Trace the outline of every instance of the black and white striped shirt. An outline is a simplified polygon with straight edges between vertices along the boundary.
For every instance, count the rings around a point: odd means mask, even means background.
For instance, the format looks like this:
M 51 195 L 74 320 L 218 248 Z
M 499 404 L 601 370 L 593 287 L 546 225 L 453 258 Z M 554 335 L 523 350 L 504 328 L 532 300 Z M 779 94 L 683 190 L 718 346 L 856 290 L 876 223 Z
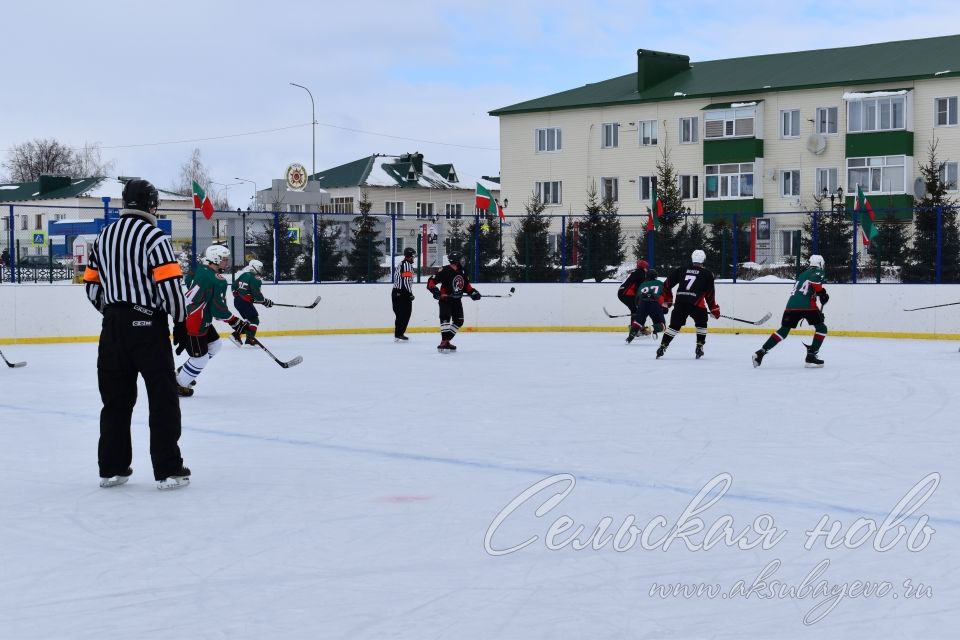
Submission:
M 169 240 L 153 222 L 153 215 L 125 209 L 119 220 L 105 227 L 95 241 L 84 276 L 88 298 L 101 311 L 107 304 L 128 303 L 158 310 L 165 310 L 177 322 L 185 321 L 186 305 L 181 284 L 183 275 Z
M 406 291 L 412 295 L 413 274 L 413 262 L 405 259 L 396 267 L 394 273 L 393 288 Z

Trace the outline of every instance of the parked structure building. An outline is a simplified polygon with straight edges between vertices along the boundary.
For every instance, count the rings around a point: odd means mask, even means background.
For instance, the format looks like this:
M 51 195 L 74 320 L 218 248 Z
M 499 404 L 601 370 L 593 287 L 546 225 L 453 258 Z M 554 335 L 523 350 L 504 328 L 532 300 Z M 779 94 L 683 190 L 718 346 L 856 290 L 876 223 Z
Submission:
M 532 192 L 540 195 L 549 214 L 581 214 L 589 185 L 617 202 L 621 213 L 645 214 L 655 182 L 656 164 L 666 149 L 677 173 L 685 208 L 702 215 L 705 223 L 722 216 L 758 217 L 777 212 L 800 212 L 815 209 L 815 198 L 842 190 L 849 208 L 859 184 L 878 213 L 910 221 L 919 163 L 926 161 L 928 146 L 936 140 L 943 178 L 949 190 L 956 191 L 960 156 L 958 101 L 960 94 L 960 35 L 933 38 L 698 62 L 685 55 L 638 49 L 636 72 L 490 111 L 500 119 L 502 195 L 519 204 Z M 793 254 L 795 237 L 805 215 L 772 215 L 773 239 L 770 258 Z M 643 218 L 631 222 L 636 232 Z

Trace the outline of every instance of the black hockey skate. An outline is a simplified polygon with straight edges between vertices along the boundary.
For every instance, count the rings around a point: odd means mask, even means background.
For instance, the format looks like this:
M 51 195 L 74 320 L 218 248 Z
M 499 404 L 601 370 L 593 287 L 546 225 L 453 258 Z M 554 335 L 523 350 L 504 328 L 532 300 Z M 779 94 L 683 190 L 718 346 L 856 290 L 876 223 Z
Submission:
M 657 350 L 656 353 L 656 359 L 660 359 L 665 353 L 667 348 L 665 345 L 660 345 Z
M 816 352 L 808 352 L 805 361 L 805 368 L 822 368 L 824 365 L 824 361 L 818 358 Z
M 108 488 L 122 485 L 126 483 L 133 472 L 132 468 L 128 467 L 126 470 L 116 475 L 108 477 L 101 477 L 99 485 L 102 488 Z
M 191 472 L 189 468 L 182 466 L 179 470 L 165 478 L 157 480 L 157 488 L 160 490 L 167 490 L 180 488 L 189 485 Z
M 457 347 L 447 340 L 443 340 L 437 348 L 439 353 L 453 353 L 456 351 Z
M 755 368 L 760 366 L 762 362 L 763 357 L 768 353 L 763 349 L 758 349 L 751 357 L 752 363 Z
M 408 342 L 409 338 L 404 335 L 400 335 L 402 336 L 395 336 L 395 342 L 399 343 Z
M 696 359 L 699 359 L 703 357 L 704 353 L 704 347 L 703 345 L 698 343 L 695 349 L 695 353 Z

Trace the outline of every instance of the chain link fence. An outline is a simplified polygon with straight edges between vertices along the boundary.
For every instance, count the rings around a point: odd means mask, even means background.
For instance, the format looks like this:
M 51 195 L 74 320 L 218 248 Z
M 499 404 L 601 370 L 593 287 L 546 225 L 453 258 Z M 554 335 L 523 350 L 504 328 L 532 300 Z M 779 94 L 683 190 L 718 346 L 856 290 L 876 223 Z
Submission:
M 741 281 L 792 279 L 811 253 L 823 254 L 831 282 L 918 283 L 960 283 L 960 237 L 957 207 L 875 211 L 876 232 L 868 243 L 857 215 L 847 207 L 826 210 L 708 216 L 691 212 L 667 213 L 656 230 L 647 214 L 619 213 L 604 217 L 574 214 L 507 215 L 501 218 L 478 215 L 453 218 L 417 217 L 385 214 L 216 211 L 210 219 L 193 210 L 161 210 L 159 224 L 168 235 L 181 262 L 190 269 L 210 244 L 222 244 L 231 250 L 233 272 L 254 258 L 265 264 L 265 280 L 276 283 L 327 283 L 388 282 L 407 247 L 415 248 L 417 277 L 421 281 L 446 264 L 446 255 L 454 250 L 464 253 L 466 273 L 476 282 L 588 282 L 621 280 L 641 257 L 662 274 L 687 264 L 692 250 L 705 250 L 708 266 L 720 280 Z M 112 216 L 101 208 L 6 205 L 0 211 L 0 276 L 3 282 L 53 282 L 78 281 L 93 240 Z

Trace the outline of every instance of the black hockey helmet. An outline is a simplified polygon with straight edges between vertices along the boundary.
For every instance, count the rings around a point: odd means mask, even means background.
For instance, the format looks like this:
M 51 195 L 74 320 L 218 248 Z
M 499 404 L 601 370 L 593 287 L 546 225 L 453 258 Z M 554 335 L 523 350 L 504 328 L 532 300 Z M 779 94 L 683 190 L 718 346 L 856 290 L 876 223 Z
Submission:
M 415 256 L 416 254 L 415 250 L 411 247 L 408 247 L 404 249 L 404 257 L 407 258 L 411 258 Z
M 658 275 L 657 271 L 654 269 L 648 269 L 646 274 L 647 280 L 650 280 L 657 279 Z
M 462 266 L 463 256 L 461 252 L 457 251 L 453 251 L 448 254 L 448 262 L 451 264 L 456 263 Z
M 133 209 L 151 213 L 158 208 L 160 203 L 158 191 L 149 181 L 141 179 L 133 179 L 128 181 L 124 187 L 122 194 L 123 207 L 129 209 Z

